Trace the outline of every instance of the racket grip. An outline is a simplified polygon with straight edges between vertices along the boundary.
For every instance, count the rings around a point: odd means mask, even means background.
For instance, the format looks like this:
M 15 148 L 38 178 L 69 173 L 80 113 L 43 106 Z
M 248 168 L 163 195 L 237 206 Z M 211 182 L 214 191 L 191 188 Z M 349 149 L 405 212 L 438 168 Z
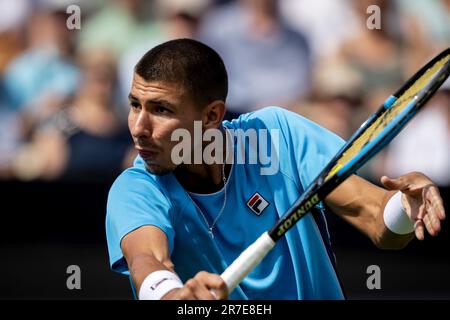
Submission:
M 241 281 L 254 269 L 273 247 L 274 247 L 275 243 L 271 237 L 269 236 L 268 232 L 265 232 L 252 244 L 240 254 L 238 258 L 220 275 L 228 287 L 228 293 L 230 294 Z

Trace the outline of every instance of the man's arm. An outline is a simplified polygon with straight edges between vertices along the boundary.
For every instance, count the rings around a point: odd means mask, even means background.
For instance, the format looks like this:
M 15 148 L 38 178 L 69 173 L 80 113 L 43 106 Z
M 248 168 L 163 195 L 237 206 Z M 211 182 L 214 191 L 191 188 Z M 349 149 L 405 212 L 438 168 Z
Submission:
M 327 205 L 337 214 L 368 236 L 377 247 L 385 249 L 400 249 L 406 246 L 414 237 L 414 233 L 418 239 L 423 240 L 425 228 L 431 236 L 436 236 L 440 230 L 440 221 L 445 218 L 443 204 L 437 187 L 427 177 L 420 173 L 410 173 L 394 180 L 383 176 L 382 182 L 390 191 L 376 186 L 357 176 L 351 176 L 332 192 L 325 200 Z M 402 193 L 402 202 L 410 219 L 414 222 L 414 232 L 402 235 L 394 233 L 386 227 L 383 216 L 386 204 L 399 189 Z
M 167 238 L 162 230 L 154 226 L 143 226 L 131 232 L 124 237 L 121 243 L 122 251 L 127 262 L 130 273 L 137 291 L 139 293 L 144 280 L 151 274 L 157 271 L 164 270 L 174 272 L 174 266 L 170 258 L 168 242 Z M 218 299 L 226 299 L 228 294 L 226 285 L 222 279 L 218 275 L 205 272 L 199 272 L 195 277 L 187 281 L 182 288 L 177 288 L 170 291 L 165 294 L 161 299 L 180 299 L 184 300 L 191 299 L 217 299 L 211 292 L 213 289 Z

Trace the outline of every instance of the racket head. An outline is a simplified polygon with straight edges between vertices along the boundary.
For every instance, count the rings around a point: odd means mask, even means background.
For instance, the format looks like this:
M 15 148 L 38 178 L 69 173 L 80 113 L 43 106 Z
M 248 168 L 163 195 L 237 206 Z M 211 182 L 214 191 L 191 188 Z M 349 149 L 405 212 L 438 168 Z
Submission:
M 422 108 L 449 76 L 450 72 L 450 47 L 435 57 L 410 78 L 393 96 L 389 97 L 379 109 L 366 121 L 360 127 L 299 198 L 268 233 L 274 241 L 279 239 L 316 205 L 349 176 L 355 172 L 393 139 L 416 113 Z
M 442 52 L 428 63 L 415 74 L 392 96 L 388 98 L 375 114 L 372 115 L 348 141 L 333 159 L 321 175 L 324 181 L 328 181 L 334 177 L 344 179 L 361 167 L 366 161 L 372 157 L 395 137 L 412 117 L 420 110 L 446 80 L 449 76 L 450 72 L 450 47 Z

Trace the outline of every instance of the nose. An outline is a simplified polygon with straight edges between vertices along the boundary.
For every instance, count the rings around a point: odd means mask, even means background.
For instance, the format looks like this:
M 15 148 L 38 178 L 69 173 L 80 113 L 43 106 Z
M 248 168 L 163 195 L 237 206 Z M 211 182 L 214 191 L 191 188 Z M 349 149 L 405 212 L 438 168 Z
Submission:
M 141 110 L 139 113 L 135 114 L 130 114 L 129 125 L 130 123 L 130 130 L 133 137 L 137 139 L 147 138 L 151 137 L 152 131 L 152 124 L 150 113 L 146 112 L 145 110 Z

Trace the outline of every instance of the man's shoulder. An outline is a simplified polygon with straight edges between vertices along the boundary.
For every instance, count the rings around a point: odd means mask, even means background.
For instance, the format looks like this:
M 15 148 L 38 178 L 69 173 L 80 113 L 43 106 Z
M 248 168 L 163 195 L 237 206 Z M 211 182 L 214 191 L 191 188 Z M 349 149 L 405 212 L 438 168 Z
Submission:
M 275 106 L 269 106 L 249 113 L 243 114 L 238 118 L 231 121 L 225 121 L 225 126 L 231 129 L 248 129 L 252 128 L 257 129 L 276 129 L 288 129 L 290 123 L 294 123 L 298 126 L 309 125 L 310 121 L 298 114 L 281 107 Z
M 250 117 L 267 118 L 269 119 L 275 116 L 279 117 L 280 116 L 286 116 L 293 112 L 278 106 L 268 106 L 263 108 L 262 108 L 252 112 L 246 114 Z
M 126 169 L 119 175 L 111 186 L 109 194 L 115 194 L 119 193 L 121 194 L 128 191 L 137 192 L 144 192 L 148 194 L 150 192 L 161 192 L 161 185 L 159 181 L 143 167 L 136 164 L 134 166 Z
M 110 188 L 107 199 L 107 220 L 122 219 L 128 219 L 135 218 L 144 212 L 144 216 L 153 213 L 169 212 L 173 206 L 173 202 L 169 196 L 165 187 L 161 182 L 143 168 L 135 166 L 127 169 L 118 176 Z
M 238 118 L 230 122 L 223 123 L 228 129 L 241 130 L 245 132 L 252 130 L 260 131 L 261 129 L 265 129 L 271 133 L 277 131 L 280 143 L 280 147 L 285 146 L 290 150 L 294 149 L 297 150 L 301 147 L 314 149 L 313 145 L 320 145 L 321 148 L 338 146 L 339 148 L 345 141 L 334 133 L 314 122 L 304 117 L 299 114 L 280 107 L 272 106 L 242 115 Z

